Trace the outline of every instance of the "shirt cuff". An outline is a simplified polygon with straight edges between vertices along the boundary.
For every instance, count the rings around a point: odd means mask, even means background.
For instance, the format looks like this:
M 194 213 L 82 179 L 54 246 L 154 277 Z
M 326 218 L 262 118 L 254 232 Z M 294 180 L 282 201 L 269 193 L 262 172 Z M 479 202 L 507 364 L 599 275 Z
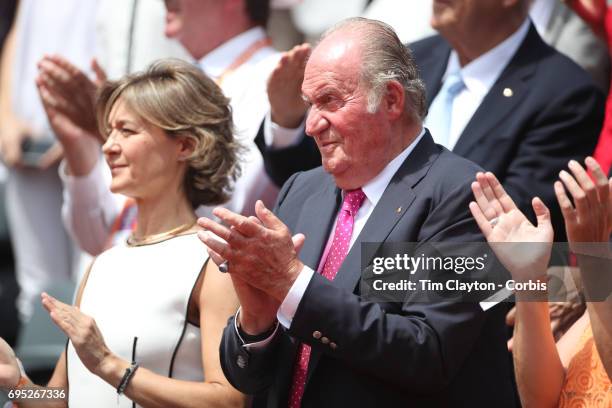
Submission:
M 262 349 L 270 343 L 276 334 L 279 326 L 278 322 L 275 323 L 275 327 L 273 331 L 269 336 L 262 340 L 256 342 L 250 343 L 246 343 L 242 336 L 240 334 L 238 327 L 238 323 L 239 315 L 241 308 L 240 306 L 235 315 L 234 320 L 234 325 L 235 331 L 242 344 L 242 347 L 248 351 Z
M 289 329 L 297 309 L 314 273 L 312 269 L 305 265 L 287 294 L 280 306 L 277 312 L 277 319 L 284 328 Z
M 302 122 L 297 128 L 293 129 L 282 127 L 272 121 L 270 111 L 268 111 L 264 120 L 264 139 L 266 146 L 272 149 L 280 149 L 292 146 L 297 144 L 301 141 L 303 132 L 302 131 L 304 124 L 304 119 Z
M 84 176 L 76 176 L 67 174 L 65 160 L 61 161 L 58 172 L 61 180 L 70 197 L 73 204 L 77 206 L 93 204 L 98 204 L 100 200 L 99 188 L 109 189 L 105 182 L 102 186 L 100 181 L 106 179 L 102 165 L 102 161 L 99 157 L 97 161 L 90 173 Z

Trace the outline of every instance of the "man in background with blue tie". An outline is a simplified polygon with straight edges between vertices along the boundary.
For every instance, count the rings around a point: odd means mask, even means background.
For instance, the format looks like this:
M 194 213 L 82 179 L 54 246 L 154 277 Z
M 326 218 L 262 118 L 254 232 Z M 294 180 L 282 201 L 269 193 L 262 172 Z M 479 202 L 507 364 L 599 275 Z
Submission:
M 477 303 L 440 301 L 418 303 L 407 301 L 377 303 L 364 299 L 359 282 L 373 259 L 362 259 L 362 242 L 390 243 L 395 242 L 475 242 L 483 240 L 468 212 L 470 183 L 479 167 L 436 145 L 422 123 L 425 112 L 425 92 L 409 51 L 403 46 L 391 28 L 382 23 L 363 19 L 350 19 L 331 29 L 312 53 L 305 70 L 302 94 L 311 107 L 306 122 L 306 130 L 320 149 L 323 167 L 292 176 L 282 189 L 274 213 L 266 209 L 260 201 L 256 206 L 256 217 L 245 217 L 220 208 L 213 213 L 225 222 L 224 226 L 204 217 L 198 221 L 207 231 L 199 234 L 215 262 L 230 273 L 242 307 L 226 327 L 221 346 L 222 367 L 229 381 L 238 389 L 249 394 L 268 392 L 267 407 L 478 406 L 514 406 L 511 372 L 505 346 L 504 308 L 496 307 L 484 312 Z
M 603 119 L 603 100 L 600 92 L 587 74 L 573 62 L 544 43 L 528 17 L 529 0 L 516 0 L 511 2 L 459 0 L 454 2 L 434 1 L 432 25 L 441 34 L 413 44 L 412 48 L 428 91 L 429 112 L 425 124 L 439 144 L 495 173 L 522 211 L 532 214 L 530 200 L 533 195 L 540 196 L 552 211 L 557 241 L 564 241 L 562 218 L 554 199 L 553 182 L 570 159 L 581 160 L 593 151 Z

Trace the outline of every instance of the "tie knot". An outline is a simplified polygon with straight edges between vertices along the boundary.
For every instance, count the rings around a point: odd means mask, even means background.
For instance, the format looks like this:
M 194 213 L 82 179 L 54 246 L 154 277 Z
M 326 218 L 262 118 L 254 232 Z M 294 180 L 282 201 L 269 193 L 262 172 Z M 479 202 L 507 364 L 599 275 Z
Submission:
M 360 188 L 355 190 L 345 191 L 342 209 L 349 212 L 353 216 L 355 215 L 361 206 L 365 198 L 365 194 Z
M 455 72 L 447 77 L 443 86 L 446 88 L 448 94 L 454 96 L 460 92 L 463 89 L 464 85 L 460 72 Z

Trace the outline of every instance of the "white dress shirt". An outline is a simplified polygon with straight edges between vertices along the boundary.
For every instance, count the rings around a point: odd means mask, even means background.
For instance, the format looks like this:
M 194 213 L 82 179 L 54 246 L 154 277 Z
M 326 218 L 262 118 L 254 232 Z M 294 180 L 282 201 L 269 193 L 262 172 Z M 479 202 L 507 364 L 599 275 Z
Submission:
M 556 0 L 533 0 L 531 5 L 529 14 L 532 21 L 537 30 L 541 37 L 545 37 L 550 20 L 552 16 L 553 11 L 557 2 Z
M 526 36 L 530 25 L 530 20 L 526 19 L 517 31 L 505 40 L 489 51 L 462 67 L 460 65 L 458 55 L 455 50 L 451 51 L 443 80 L 449 75 L 459 71 L 465 86 L 456 96 L 453 103 L 448 140 L 444 143 L 433 134 L 432 135 L 436 143 L 443 144 L 447 149 L 452 150 L 472 117 L 488 93 L 519 48 Z M 427 117 L 424 124 L 427 126 Z M 432 105 L 436 102 L 434 97 Z
M 423 128 L 420 133 L 411 144 L 407 147 L 396 157 L 375 177 L 362 187 L 365 197 L 364 201 L 354 218 L 354 224 L 349 246 L 349 252 L 353 245 L 394 175 L 410 154 L 422 138 L 425 133 Z M 281 304 L 277 313 L 277 319 L 287 330 L 291 325 L 291 323 L 300 302 L 315 271 L 307 266 L 305 266 L 292 286 Z M 322 270 L 326 256 L 333 240 L 333 231 L 327 243 L 317 270 Z M 337 221 L 337 215 L 332 230 L 335 231 L 335 225 Z

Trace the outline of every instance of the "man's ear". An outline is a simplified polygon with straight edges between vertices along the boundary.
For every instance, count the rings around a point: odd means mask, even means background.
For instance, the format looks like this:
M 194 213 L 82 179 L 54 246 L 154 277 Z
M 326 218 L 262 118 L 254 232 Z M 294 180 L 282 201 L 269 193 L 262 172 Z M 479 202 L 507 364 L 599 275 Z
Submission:
M 186 161 L 194 152 L 196 148 L 196 141 L 193 137 L 180 136 L 177 141 L 178 141 L 178 161 Z
M 389 116 L 390 119 L 395 119 L 399 118 L 403 114 L 406 101 L 405 100 L 405 91 L 402 85 L 398 81 L 392 80 L 387 83 L 386 87 L 386 91 L 381 102 L 383 107 Z

